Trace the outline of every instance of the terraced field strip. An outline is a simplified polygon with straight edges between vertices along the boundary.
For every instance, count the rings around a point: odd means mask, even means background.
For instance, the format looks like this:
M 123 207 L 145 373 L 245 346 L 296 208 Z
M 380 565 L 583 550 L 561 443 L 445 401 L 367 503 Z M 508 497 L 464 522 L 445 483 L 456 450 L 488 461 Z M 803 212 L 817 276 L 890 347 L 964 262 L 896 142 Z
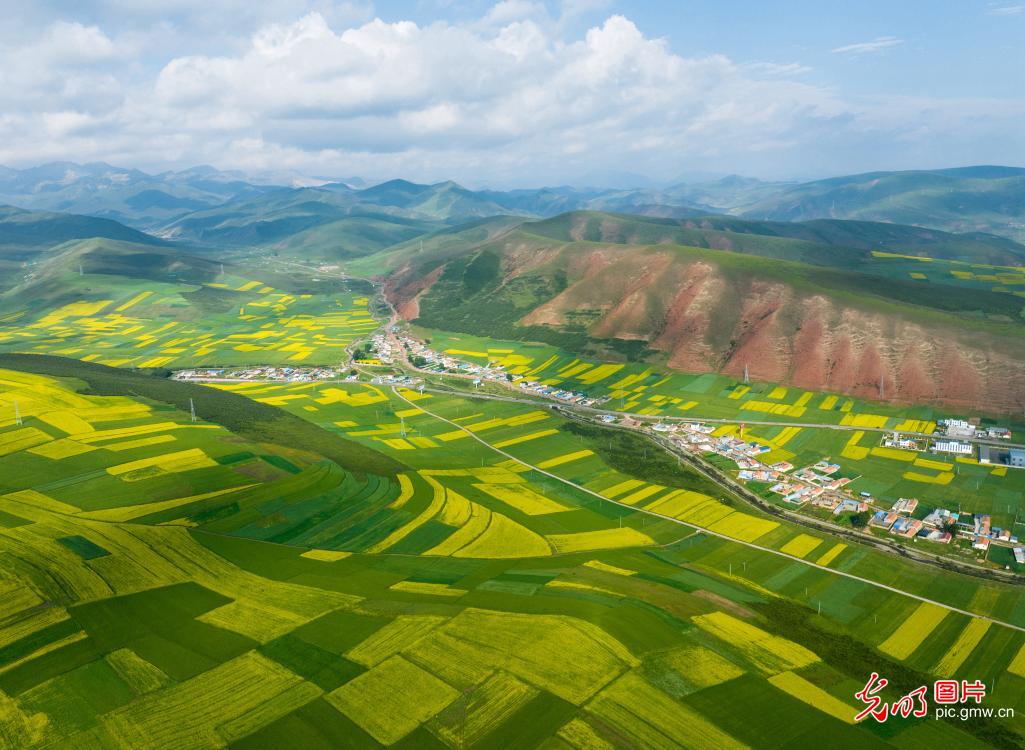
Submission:
M 426 414 L 464 432 L 473 439 L 513 462 L 524 465 L 533 470 L 607 503 L 612 503 L 629 511 L 642 513 L 688 527 L 712 536 L 786 559 L 913 599 L 928 604 L 934 605 L 948 611 L 990 622 L 1021 632 L 1025 633 L 1025 627 L 984 615 L 978 614 L 937 601 L 876 581 L 844 571 L 838 570 L 768 547 L 740 539 L 691 523 L 623 503 L 604 496 L 572 481 L 528 463 L 505 451 L 490 444 L 486 440 L 455 422 L 433 412 L 423 406 L 418 406 L 401 394 L 398 388 L 391 387 L 396 396 L 411 407 L 419 408 Z

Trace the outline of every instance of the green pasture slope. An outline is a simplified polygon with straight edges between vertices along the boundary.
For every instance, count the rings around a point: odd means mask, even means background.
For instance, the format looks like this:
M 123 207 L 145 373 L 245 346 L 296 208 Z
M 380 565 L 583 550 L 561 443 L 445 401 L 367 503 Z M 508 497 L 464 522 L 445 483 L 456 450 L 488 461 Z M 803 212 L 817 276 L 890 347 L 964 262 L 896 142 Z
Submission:
M 41 267 L 35 277 L 0 296 L 0 351 L 50 354 L 120 367 L 146 368 L 208 366 L 279 365 L 332 365 L 344 360 L 347 347 L 379 326 L 368 309 L 370 286 L 363 282 L 342 280 L 328 275 L 311 280 L 267 265 L 257 268 L 217 263 L 204 258 L 158 252 L 135 245 L 92 241 L 72 244 Z
M 689 489 L 687 473 L 665 472 L 657 485 L 613 467 L 549 410 L 345 384 L 347 389 L 296 384 L 208 390 L 212 399 L 249 398 L 256 409 L 280 403 L 312 426 L 404 464 L 398 475 L 350 472 L 309 444 L 287 446 L 253 439 L 218 424 L 213 400 L 205 404 L 211 419 L 194 424 L 168 391 L 150 390 L 136 376 L 67 378 L 54 361 L 7 358 L 0 368 L 0 404 L 19 403 L 24 423 L 0 413 L 0 744 L 12 747 L 407 747 L 411 748 L 776 747 L 831 742 L 851 746 L 1018 746 L 1025 733 L 1021 720 L 947 722 L 924 719 L 854 726 L 855 693 L 873 669 L 889 676 L 896 695 L 943 674 L 979 678 L 991 685 L 987 704 L 1023 708 L 1025 632 L 937 607 L 830 571 L 839 570 L 909 588 L 923 596 L 1025 626 L 1021 589 L 909 565 L 807 533 Z M 652 508 L 793 556 L 781 556 L 634 510 Z M 618 507 L 554 479 L 564 478 L 626 504 Z M 931 628 L 915 630 L 923 607 L 936 609 Z

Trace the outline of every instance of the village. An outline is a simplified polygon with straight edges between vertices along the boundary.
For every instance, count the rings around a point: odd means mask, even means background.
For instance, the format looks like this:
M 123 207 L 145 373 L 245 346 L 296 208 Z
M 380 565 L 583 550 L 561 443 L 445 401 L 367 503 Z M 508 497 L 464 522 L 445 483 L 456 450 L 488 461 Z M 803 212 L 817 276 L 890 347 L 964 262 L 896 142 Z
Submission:
M 668 439 L 679 448 L 700 456 L 711 454 L 725 458 L 737 467 L 738 481 L 765 484 L 765 492 L 794 509 L 830 515 L 839 523 L 844 518 L 858 517 L 866 532 L 886 533 L 903 540 L 948 544 L 961 539 L 976 552 L 986 554 L 991 544 L 1011 547 L 1015 561 L 1025 566 L 1025 547 L 1009 529 L 995 527 L 987 514 L 960 513 L 936 507 L 923 515 L 918 498 L 902 498 L 890 503 L 863 491 L 856 494 L 847 486 L 857 478 L 843 474 L 841 466 L 826 457 L 801 468 L 786 461 L 766 463 L 760 458 L 772 450 L 769 445 L 745 438 L 742 424 L 739 433 L 714 435 L 719 425 L 696 421 L 645 423 L 625 414 L 605 413 L 597 416 L 600 422 L 650 430 Z M 432 349 L 428 344 L 394 326 L 373 335 L 352 352 L 353 364 L 389 367 L 408 364 L 420 372 L 455 375 L 471 379 L 475 388 L 488 381 L 569 405 L 596 408 L 610 401 L 608 396 L 598 397 L 511 374 L 500 362 L 474 363 Z M 886 432 L 879 443 L 882 448 L 977 460 L 981 463 L 1025 469 L 1025 450 L 999 444 L 1012 438 L 1011 430 L 1001 426 L 982 426 L 975 420 L 952 418 L 939 420 L 933 433 Z M 304 382 L 357 379 L 357 374 L 349 365 L 334 367 L 289 367 L 205 368 L 180 371 L 173 376 L 180 380 L 207 380 Z M 424 380 L 397 372 L 376 374 L 370 382 L 421 389 Z
M 258 366 L 241 368 L 199 368 L 182 370 L 174 373 L 173 378 L 182 381 L 262 381 L 285 382 L 318 382 L 344 380 L 353 381 L 358 377 L 347 368 L 333 367 L 308 367 Z
M 609 397 L 596 397 L 580 392 L 556 387 L 508 373 L 504 365 L 494 362 L 483 364 L 467 362 L 451 355 L 437 352 L 422 341 L 407 335 L 400 334 L 394 326 L 390 331 L 393 337 L 380 332 L 371 337 L 368 352 L 373 353 L 368 358 L 356 360 L 363 364 L 393 365 L 401 355 L 395 347 L 401 347 L 410 364 L 418 370 L 430 373 L 458 374 L 473 378 L 475 387 L 486 381 L 513 384 L 523 392 L 540 397 L 553 399 L 567 404 L 588 407 L 596 407 L 609 401 Z
M 668 437 L 678 447 L 698 455 L 713 454 L 727 458 L 738 467 L 737 478 L 745 483 L 758 482 L 769 484 L 768 491 L 796 509 L 807 507 L 829 513 L 838 518 L 846 514 L 869 514 L 867 528 L 908 540 L 922 540 L 939 544 L 948 544 L 957 539 L 969 541 L 972 550 L 985 554 L 992 543 L 1011 547 L 1016 563 L 1025 565 L 1025 547 L 1010 530 L 992 526 L 990 515 L 953 512 L 944 508 L 931 509 L 924 517 L 914 518 L 920 502 L 914 498 L 900 498 L 889 505 L 863 491 L 856 497 L 846 486 L 856 478 L 840 475 L 841 467 L 827 458 L 798 469 L 787 461 L 765 464 L 759 457 L 772 451 L 770 446 L 738 436 L 730 435 L 713 436 L 717 426 L 695 421 L 672 424 L 661 422 L 650 427 L 653 431 Z M 906 448 L 907 443 L 893 433 L 884 438 L 884 445 L 900 440 Z M 964 431 L 963 422 L 956 420 L 958 429 Z

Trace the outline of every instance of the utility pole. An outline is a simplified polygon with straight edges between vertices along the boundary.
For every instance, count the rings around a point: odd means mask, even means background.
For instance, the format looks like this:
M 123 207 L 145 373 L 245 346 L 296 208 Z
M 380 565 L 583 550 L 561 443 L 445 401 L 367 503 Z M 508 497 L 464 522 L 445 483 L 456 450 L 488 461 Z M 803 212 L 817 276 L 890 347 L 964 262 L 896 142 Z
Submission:
M 192 398 L 189 398 L 190 404 L 191 421 L 194 423 L 197 421 L 197 417 L 194 402 Z
M 879 391 L 881 399 L 885 399 L 885 388 L 884 375 L 881 373 L 879 383 Z
M 744 382 L 745 384 L 749 384 L 749 368 L 748 363 L 745 363 L 744 368 Z
M 23 423 L 19 408 L 18 401 L 15 399 L 13 403 L 14 405 L 15 417 L 15 421 L 16 425 L 22 425 Z

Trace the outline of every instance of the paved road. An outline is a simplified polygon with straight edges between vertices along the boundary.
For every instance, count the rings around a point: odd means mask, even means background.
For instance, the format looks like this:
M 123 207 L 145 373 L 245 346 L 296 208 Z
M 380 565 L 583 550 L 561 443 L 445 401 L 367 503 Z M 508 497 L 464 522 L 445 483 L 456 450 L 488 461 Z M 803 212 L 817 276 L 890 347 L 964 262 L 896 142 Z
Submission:
M 991 622 L 998 625 L 1025 633 L 1025 628 L 1005 621 L 975 613 L 844 571 L 834 569 L 751 542 L 739 540 L 701 526 L 613 500 L 571 481 L 533 465 L 501 449 L 497 448 L 476 434 L 457 423 L 429 410 L 422 403 L 415 403 L 402 395 L 396 387 L 391 389 L 399 399 L 433 417 L 464 432 L 472 438 L 500 455 L 524 465 L 537 472 L 605 502 L 619 506 L 632 512 L 643 513 L 653 517 L 672 522 L 721 539 L 769 554 L 785 558 L 791 561 L 895 593 L 957 613 Z

